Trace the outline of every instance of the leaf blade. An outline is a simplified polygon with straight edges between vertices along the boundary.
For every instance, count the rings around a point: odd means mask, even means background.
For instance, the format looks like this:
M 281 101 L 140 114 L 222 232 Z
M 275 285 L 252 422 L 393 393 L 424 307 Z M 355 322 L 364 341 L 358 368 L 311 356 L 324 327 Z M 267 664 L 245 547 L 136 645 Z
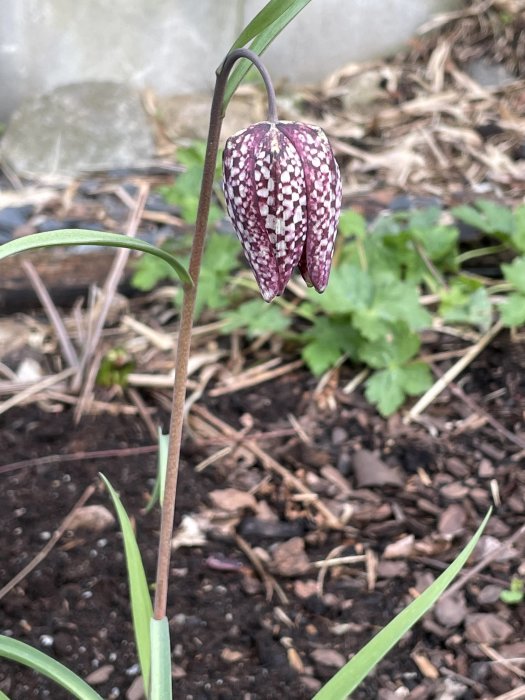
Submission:
M 243 47 L 250 41 L 263 31 L 279 18 L 281 14 L 289 8 L 297 0 L 270 0 L 248 24 L 242 31 L 232 46 L 230 51 Z
M 66 667 L 51 657 L 21 641 L 0 635 L 0 656 L 28 667 L 52 680 L 80 700 L 102 700 L 101 696 L 92 689 L 88 684 Z
M 140 553 L 128 515 L 122 504 L 118 495 L 106 477 L 100 473 L 101 478 L 106 486 L 111 497 L 116 511 L 124 541 L 125 553 L 129 584 L 134 632 L 145 690 L 149 687 L 149 682 L 151 670 L 151 653 L 150 620 L 153 615 L 153 610 L 146 577 Z
M 295 2 L 270 25 L 255 37 L 249 48 L 260 56 L 281 32 L 304 8 L 311 0 L 295 0 Z M 223 110 L 225 110 L 232 96 L 252 65 L 247 59 L 241 59 L 232 71 L 227 83 L 223 105 Z
M 16 254 L 40 248 L 60 246 L 83 245 L 92 245 L 132 249 L 157 256 L 169 264 L 183 283 L 192 284 L 190 275 L 177 259 L 168 252 L 144 241 L 121 234 L 81 229 L 61 229 L 24 236 L 0 245 L 0 260 Z

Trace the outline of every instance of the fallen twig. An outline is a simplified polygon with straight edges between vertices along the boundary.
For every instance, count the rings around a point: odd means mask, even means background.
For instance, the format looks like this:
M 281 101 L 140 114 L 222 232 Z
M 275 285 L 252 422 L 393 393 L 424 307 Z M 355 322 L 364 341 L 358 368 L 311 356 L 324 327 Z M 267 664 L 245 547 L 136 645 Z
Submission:
M 435 383 L 416 403 L 404 418 L 403 423 L 408 424 L 422 413 L 437 397 L 483 350 L 502 329 L 503 325 L 501 320 L 498 320 L 474 345 L 469 348 L 463 357 L 438 379 Z
M 223 421 L 215 416 L 207 409 L 199 405 L 195 405 L 193 411 L 210 424 L 217 427 L 223 432 L 236 440 L 242 441 L 243 446 L 251 452 L 254 456 L 258 458 L 263 466 L 277 474 L 297 492 L 308 496 L 311 500 L 311 504 L 324 518 L 328 526 L 334 529 L 342 529 L 342 523 L 321 500 L 318 495 L 305 486 L 302 481 L 295 476 L 255 443 Z
M 75 368 L 79 366 L 79 358 L 68 334 L 63 321 L 41 278 L 33 264 L 27 260 L 23 260 L 21 264 L 29 279 L 51 323 L 54 327 L 56 332 L 58 341 L 62 351 L 65 360 L 68 365 Z

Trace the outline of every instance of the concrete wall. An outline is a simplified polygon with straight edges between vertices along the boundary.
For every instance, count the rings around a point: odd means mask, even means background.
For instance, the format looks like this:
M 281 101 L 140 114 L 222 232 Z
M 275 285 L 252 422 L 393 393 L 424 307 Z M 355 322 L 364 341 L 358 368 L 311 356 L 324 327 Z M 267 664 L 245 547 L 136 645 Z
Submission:
M 59 85 L 86 80 L 113 80 L 129 82 L 139 87 L 149 86 L 162 95 L 201 91 L 212 87 L 214 70 L 244 24 L 265 4 L 264 0 L 110 0 L 0 0 L 0 119 L 5 119 L 24 97 L 47 91 Z M 368 59 L 391 51 L 409 39 L 419 25 L 435 12 L 448 9 L 454 0 L 313 0 L 310 4 L 276 41 L 267 54 L 267 63 L 276 77 L 303 83 L 316 81 L 348 62 Z

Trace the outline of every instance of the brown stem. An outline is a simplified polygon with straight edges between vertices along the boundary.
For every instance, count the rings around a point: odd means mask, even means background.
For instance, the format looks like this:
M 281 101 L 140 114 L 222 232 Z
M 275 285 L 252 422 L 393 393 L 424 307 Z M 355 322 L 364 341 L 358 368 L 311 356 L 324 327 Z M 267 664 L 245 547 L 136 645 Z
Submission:
M 211 109 L 210 122 L 195 232 L 190 259 L 189 272 L 194 284 L 184 286 L 184 292 L 175 366 L 175 376 L 170 424 L 170 437 L 158 553 L 154 608 L 154 618 L 160 620 L 166 616 L 166 610 L 172 535 L 180 457 L 188 363 L 190 353 L 191 335 L 198 280 L 207 227 L 222 120 L 222 107 L 227 80 L 234 63 L 240 58 L 249 58 L 261 73 L 268 93 L 269 113 L 269 121 L 276 121 L 275 96 L 269 75 L 256 54 L 246 49 L 239 49 L 229 53 L 218 72 Z

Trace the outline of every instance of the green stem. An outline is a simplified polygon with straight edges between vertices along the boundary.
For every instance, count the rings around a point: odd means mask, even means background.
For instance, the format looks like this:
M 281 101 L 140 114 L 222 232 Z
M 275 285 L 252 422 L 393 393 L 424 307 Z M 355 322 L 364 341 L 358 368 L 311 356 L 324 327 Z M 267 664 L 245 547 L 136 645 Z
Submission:
M 469 260 L 501 252 L 508 248 L 508 246 L 504 244 L 497 244 L 499 245 L 488 246 L 472 250 L 459 254 L 456 258 L 456 263 L 459 265 Z
M 191 336 L 198 280 L 205 240 L 223 115 L 222 110 L 224 95 L 228 76 L 235 62 L 240 58 L 248 58 L 260 71 L 268 91 L 269 121 L 276 121 L 275 96 L 269 76 L 257 55 L 246 49 L 239 49 L 228 54 L 217 75 L 210 116 L 210 122 L 195 232 L 189 266 L 189 272 L 194 285 L 185 284 L 175 366 L 175 376 L 170 423 L 170 436 L 167 462 L 166 479 L 159 539 L 154 606 L 154 619 L 161 620 L 166 616 L 166 612 L 172 535 L 180 458 L 188 366 L 190 352 Z

